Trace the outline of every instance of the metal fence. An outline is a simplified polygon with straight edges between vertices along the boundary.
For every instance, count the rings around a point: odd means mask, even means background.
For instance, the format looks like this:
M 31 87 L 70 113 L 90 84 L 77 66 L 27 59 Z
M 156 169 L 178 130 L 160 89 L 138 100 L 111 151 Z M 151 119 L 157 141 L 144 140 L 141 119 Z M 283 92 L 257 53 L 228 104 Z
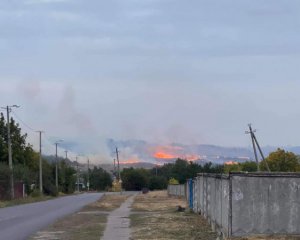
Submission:
M 187 181 L 185 195 L 186 196 L 190 207 L 194 212 L 199 213 L 207 219 L 214 229 L 224 236 L 241 236 L 257 234 L 300 234 L 300 173 L 232 173 L 228 175 L 220 174 L 200 174 L 195 178 Z M 172 192 L 177 193 L 173 186 Z

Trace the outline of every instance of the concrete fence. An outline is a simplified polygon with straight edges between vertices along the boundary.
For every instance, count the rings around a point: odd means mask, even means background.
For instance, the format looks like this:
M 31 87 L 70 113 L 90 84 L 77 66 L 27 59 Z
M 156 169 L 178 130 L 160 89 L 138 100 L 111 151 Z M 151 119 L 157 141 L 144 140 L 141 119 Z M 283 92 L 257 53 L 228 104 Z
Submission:
M 176 196 L 185 197 L 186 195 L 186 186 L 183 184 L 179 184 L 175 185 L 175 184 L 173 185 L 168 185 L 168 194 L 172 196 Z
M 193 211 L 202 215 L 209 221 L 213 229 L 228 237 L 233 236 L 241 236 L 259 234 L 300 234 L 300 173 L 232 173 L 228 175 L 222 174 L 200 174 L 195 178 L 187 181 L 186 188 L 186 196 L 190 207 Z

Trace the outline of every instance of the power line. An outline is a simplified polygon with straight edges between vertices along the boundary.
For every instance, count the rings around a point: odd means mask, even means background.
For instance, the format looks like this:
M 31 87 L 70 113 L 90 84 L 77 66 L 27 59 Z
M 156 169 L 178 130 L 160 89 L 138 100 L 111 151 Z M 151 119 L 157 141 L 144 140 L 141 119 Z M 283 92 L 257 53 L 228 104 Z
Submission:
M 32 128 L 33 127 L 30 127 L 26 122 L 25 124 L 25 120 L 24 122 L 13 110 L 11 111 L 16 118 L 26 127 L 30 130 L 34 132 L 37 132 L 37 130 Z

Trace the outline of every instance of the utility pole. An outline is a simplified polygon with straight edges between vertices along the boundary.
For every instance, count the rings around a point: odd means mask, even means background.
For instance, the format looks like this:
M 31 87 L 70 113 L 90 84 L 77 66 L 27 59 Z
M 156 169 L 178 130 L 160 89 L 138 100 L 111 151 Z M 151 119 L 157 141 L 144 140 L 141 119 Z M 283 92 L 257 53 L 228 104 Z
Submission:
M 12 106 L 13 107 L 17 108 L 21 107 L 17 105 L 13 105 L 11 106 L 7 106 L 1 109 L 6 109 L 7 113 L 7 127 L 8 149 L 8 160 L 10 172 L 10 193 L 11 199 L 14 199 L 14 180 L 13 169 L 12 152 L 10 128 L 10 117 L 9 115 L 11 111 Z
M 116 159 L 114 157 L 114 176 L 117 177 L 116 175 L 117 175 L 116 163 Z
M 58 159 L 57 150 L 58 144 L 62 142 L 64 140 L 60 140 L 56 142 L 55 141 L 56 152 L 55 157 L 56 161 L 55 172 L 55 181 L 57 192 L 58 190 Z
M 88 163 L 88 177 L 87 175 L 88 179 L 87 184 L 88 190 L 89 192 L 90 180 L 89 173 L 90 169 L 89 164 L 89 158 L 87 159 Z
M 257 147 L 258 148 L 263 161 L 265 162 L 268 172 L 270 172 L 270 169 L 266 160 L 265 159 L 264 155 L 255 135 L 256 130 L 254 130 L 253 131 L 252 126 L 253 125 L 249 124 L 248 123 L 249 131 L 246 131 L 246 134 L 250 134 L 252 142 L 254 153 L 257 165 L 257 171 L 260 171 L 259 163 L 257 154 L 256 145 Z
M 118 174 L 117 179 L 120 180 L 120 168 L 119 155 L 119 151 L 117 147 L 116 148 L 117 163 L 118 165 L 117 164 Z
M 78 156 L 76 156 L 77 170 L 77 192 L 79 192 L 79 171 L 78 160 Z
M 264 155 L 260 146 L 254 133 L 253 138 L 254 136 L 254 141 L 255 141 L 258 148 L 263 161 L 265 162 L 268 172 L 270 172 L 270 169 L 268 163 L 265 159 Z
M 39 134 L 39 189 L 41 194 L 43 194 L 43 188 L 42 173 L 42 135 L 43 131 L 37 131 Z
M 67 161 L 68 157 L 68 152 L 69 151 L 65 150 L 66 157 L 65 158 Z
M 257 152 L 254 139 L 254 133 L 256 130 L 253 131 L 252 128 L 251 124 L 248 124 L 249 129 L 249 133 L 247 130 L 246 133 L 246 134 L 250 134 L 253 147 L 254 154 L 257 166 L 257 171 L 260 171 L 258 158 L 257 153 Z

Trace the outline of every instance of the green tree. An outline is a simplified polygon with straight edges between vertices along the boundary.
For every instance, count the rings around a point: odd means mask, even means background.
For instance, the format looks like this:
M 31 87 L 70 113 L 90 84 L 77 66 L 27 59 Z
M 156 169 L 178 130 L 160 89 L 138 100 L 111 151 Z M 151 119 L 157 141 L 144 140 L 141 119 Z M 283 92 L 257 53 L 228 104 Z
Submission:
M 90 173 L 90 188 L 96 190 L 101 191 L 106 190 L 112 186 L 112 179 L 110 174 L 101 168 L 94 167 L 94 168 Z
M 140 191 L 142 188 L 150 186 L 149 185 L 149 177 L 150 175 L 148 170 L 142 169 L 126 168 L 121 172 L 122 186 L 125 190 L 127 190 Z
M 149 189 L 152 190 L 162 190 L 167 188 L 168 181 L 167 180 L 167 179 L 161 176 L 151 176 L 149 180 Z
M 9 179 L 10 175 L 10 170 L 8 166 L 8 164 L 2 163 L 0 163 L 0 199 L 9 199 L 10 197 L 10 183 Z
M 256 172 L 257 170 L 257 163 L 253 161 L 247 161 L 243 163 L 240 163 L 241 169 L 241 171 L 250 172 Z
M 231 165 L 227 164 L 224 164 L 224 173 L 237 172 L 243 171 L 242 170 L 242 168 L 240 164 L 229 164 Z
M 294 153 L 286 151 L 282 149 L 278 148 L 277 150 L 269 154 L 269 155 L 266 159 L 267 162 L 271 171 L 282 172 L 294 172 L 298 170 L 299 168 L 299 160 L 297 156 Z M 263 160 L 260 164 L 260 169 L 265 171 L 267 170 L 266 165 L 266 164 Z
M 60 163 L 59 174 L 59 184 L 62 192 L 67 194 L 72 193 L 75 191 L 76 178 L 75 173 L 76 175 L 76 170 L 72 167 L 63 159 Z

